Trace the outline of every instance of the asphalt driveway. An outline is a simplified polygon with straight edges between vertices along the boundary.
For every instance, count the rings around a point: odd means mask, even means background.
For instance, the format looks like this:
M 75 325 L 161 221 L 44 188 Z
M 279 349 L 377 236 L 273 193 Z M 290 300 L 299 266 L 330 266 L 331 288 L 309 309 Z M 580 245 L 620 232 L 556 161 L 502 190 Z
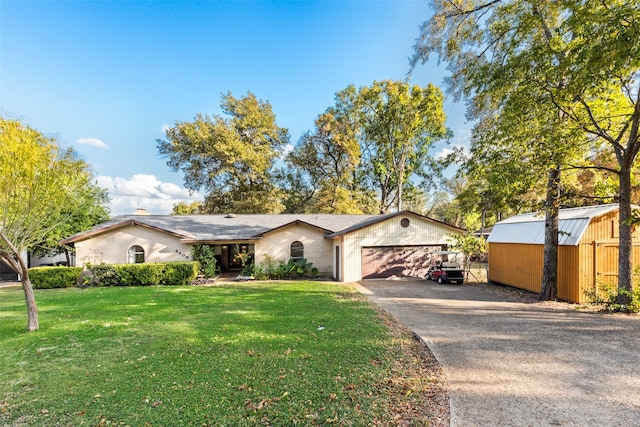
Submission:
M 426 280 L 404 281 L 363 281 L 361 291 L 409 327 L 425 341 L 444 368 L 450 388 L 451 426 L 640 426 L 640 318 L 635 316 L 605 315 L 578 311 L 565 304 L 541 303 L 527 303 L 503 290 L 484 286 L 462 285 L 440 285 Z

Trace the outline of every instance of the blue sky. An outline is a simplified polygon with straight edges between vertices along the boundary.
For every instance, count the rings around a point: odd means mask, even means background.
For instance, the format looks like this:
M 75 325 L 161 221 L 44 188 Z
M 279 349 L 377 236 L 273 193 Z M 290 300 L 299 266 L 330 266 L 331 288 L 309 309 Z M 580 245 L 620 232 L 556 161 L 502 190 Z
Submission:
M 174 202 L 201 199 L 201 194 L 190 195 L 183 187 L 182 174 L 172 172 L 157 152 L 156 140 L 165 136 L 162 130 L 178 121 L 191 121 L 197 113 L 220 114 L 220 95 L 229 90 L 238 98 L 248 91 L 271 103 L 279 125 L 288 128 L 294 145 L 304 132 L 313 128 L 313 120 L 333 103 L 334 94 L 350 84 L 369 85 L 375 80 L 404 78 L 409 68 L 408 60 L 421 23 L 430 15 L 426 1 L 144 1 L 109 0 L 95 1 L 62 1 L 0 0 L 0 115 L 20 119 L 44 133 L 56 137 L 62 144 L 73 147 L 93 168 L 100 184 L 110 191 L 112 215 L 130 213 L 139 206 L 159 215 L 169 213 Z M 448 125 L 455 135 L 451 145 L 467 145 L 469 125 L 465 123 L 463 105 L 447 102 Z M 419 67 L 410 78 L 413 85 L 442 84 L 445 69 L 434 61 Z M 440 145 L 437 151 L 449 148 Z

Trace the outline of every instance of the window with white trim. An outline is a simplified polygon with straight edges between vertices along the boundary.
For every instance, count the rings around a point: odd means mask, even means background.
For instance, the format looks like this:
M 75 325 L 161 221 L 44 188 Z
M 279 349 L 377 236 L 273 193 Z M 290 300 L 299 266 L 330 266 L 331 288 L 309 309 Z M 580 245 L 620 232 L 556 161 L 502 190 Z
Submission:
M 141 246 L 137 245 L 133 245 L 135 246 L 130 247 L 128 251 L 128 263 L 144 263 L 145 261 L 145 254 L 144 250 Z
M 301 242 L 297 241 L 295 241 L 291 244 L 290 249 L 290 258 L 296 260 L 305 258 L 304 257 L 304 246 Z

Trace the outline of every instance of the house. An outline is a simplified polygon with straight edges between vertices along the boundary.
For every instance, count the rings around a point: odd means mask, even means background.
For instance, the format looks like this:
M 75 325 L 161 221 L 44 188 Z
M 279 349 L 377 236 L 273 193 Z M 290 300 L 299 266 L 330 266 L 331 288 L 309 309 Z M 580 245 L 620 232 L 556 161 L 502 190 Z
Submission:
M 23 258 L 27 264 L 28 268 L 59 265 L 66 265 L 67 263 L 65 254 L 57 254 L 35 255 L 33 253 L 25 251 L 22 255 Z M 0 262 L 0 281 L 19 281 L 20 279 L 19 275 L 10 268 L 7 264 Z M 73 253 L 70 257 L 73 264 L 75 262 Z
M 602 205 L 578 208 L 561 209 L 559 213 L 558 298 L 570 302 L 588 302 L 587 293 L 599 292 L 602 285 L 617 283 L 619 233 L 619 208 L 617 204 Z M 488 238 L 489 248 L 489 280 L 499 283 L 535 292 L 541 292 L 545 228 L 545 212 L 533 212 L 515 216 L 496 223 Z M 636 229 L 633 233 L 633 268 L 640 266 L 640 232 Z
M 322 273 L 339 281 L 357 281 L 364 278 L 400 277 L 405 276 L 424 278 L 427 268 L 436 261 L 433 251 L 446 249 L 451 240 L 450 235 L 463 234 L 463 230 L 409 211 L 381 215 L 284 214 L 274 215 L 130 215 L 118 216 L 87 231 L 67 238 L 62 243 L 75 246 L 77 265 L 105 263 L 109 264 L 190 260 L 192 247 L 197 244 L 210 244 L 223 271 L 239 270 L 241 266 L 238 254 L 244 252 L 253 255 L 255 264 L 260 264 L 266 256 L 286 262 L 291 258 L 304 258 Z

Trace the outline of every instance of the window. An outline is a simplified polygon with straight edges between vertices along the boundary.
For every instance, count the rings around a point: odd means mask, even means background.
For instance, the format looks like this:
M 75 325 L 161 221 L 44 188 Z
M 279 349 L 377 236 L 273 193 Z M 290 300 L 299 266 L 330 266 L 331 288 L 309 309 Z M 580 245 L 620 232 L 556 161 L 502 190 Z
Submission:
M 302 243 L 298 241 L 296 241 L 291 244 L 290 249 L 290 258 L 296 260 L 305 258 L 304 257 L 304 247 Z
M 130 247 L 128 251 L 128 263 L 144 263 L 145 259 L 145 255 L 144 250 L 141 246 L 135 245 L 131 247 Z

